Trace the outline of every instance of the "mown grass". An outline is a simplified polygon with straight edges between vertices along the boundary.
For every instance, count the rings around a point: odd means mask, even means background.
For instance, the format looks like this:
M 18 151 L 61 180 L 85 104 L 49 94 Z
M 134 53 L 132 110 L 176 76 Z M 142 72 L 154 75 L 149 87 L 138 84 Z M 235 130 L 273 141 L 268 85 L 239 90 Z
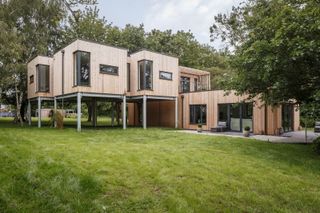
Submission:
M 130 128 L 125 131 L 118 129 L 85 129 L 79 134 L 72 128 L 61 130 L 46 128 L 25 127 L 20 128 L 2 120 L 0 124 L 0 212 L 218 212 L 224 211 L 231 212 L 318 212 L 320 208 L 320 158 L 312 152 L 311 146 L 305 145 L 272 144 L 253 140 L 185 134 L 166 129 L 150 129 Z

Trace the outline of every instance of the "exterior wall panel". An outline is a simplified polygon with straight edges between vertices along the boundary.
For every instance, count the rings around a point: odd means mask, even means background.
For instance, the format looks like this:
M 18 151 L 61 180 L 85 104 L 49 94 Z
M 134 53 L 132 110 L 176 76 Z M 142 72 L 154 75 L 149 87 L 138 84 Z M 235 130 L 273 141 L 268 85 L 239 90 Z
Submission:
M 131 89 L 128 95 L 135 96 L 147 95 L 177 97 L 178 95 L 179 80 L 178 79 L 179 74 L 178 71 L 178 59 L 174 57 L 164 55 L 144 50 L 139 52 L 132 54 L 130 58 L 131 78 L 130 76 L 131 82 Z M 153 83 L 153 90 L 139 90 L 138 71 L 138 62 L 142 60 L 149 60 L 153 62 L 153 77 L 152 75 Z M 164 80 L 159 78 L 159 71 L 166 71 L 172 73 L 172 80 Z
M 53 91 L 54 87 L 53 76 L 55 75 L 53 66 L 52 64 L 53 58 L 49 57 L 42 56 L 38 56 L 28 63 L 27 68 L 28 72 L 27 77 L 27 95 L 28 99 L 38 97 L 53 97 Z M 49 92 L 47 93 L 39 92 L 35 91 L 37 90 L 37 83 L 38 85 L 37 78 L 36 67 L 38 64 L 49 65 Z M 34 82 L 30 84 L 30 76 L 34 75 Z
M 209 130 L 212 128 L 217 126 L 218 122 L 218 104 L 239 103 L 243 101 L 247 101 L 245 96 L 237 96 L 233 93 L 226 96 L 224 95 L 224 91 L 218 90 L 214 91 L 208 91 L 192 93 L 185 93 L 180 95 L 179 100 L 180 104 L 179 105 L 180 116 L 179 125 L 180 128 L 191 129 L 196 129 L 198 125 L 190 124 L 189 105 L 196 104 L 207 104 L 207 121 L 206 125 L 202 125 L 204 130 Z M 264 134 L 275 135 L 279 134 L 279 128 L 281 128 L 281 107 L 267 106 L 267 122 L 265 119 L 265 106 L 260 100 L 256 99 L 253 104 L 253 116 L 252 120 L 253 124 L 253 132 L 256 134 Z M 298 116 L 299 112 L 295 112 L 296 120 Z

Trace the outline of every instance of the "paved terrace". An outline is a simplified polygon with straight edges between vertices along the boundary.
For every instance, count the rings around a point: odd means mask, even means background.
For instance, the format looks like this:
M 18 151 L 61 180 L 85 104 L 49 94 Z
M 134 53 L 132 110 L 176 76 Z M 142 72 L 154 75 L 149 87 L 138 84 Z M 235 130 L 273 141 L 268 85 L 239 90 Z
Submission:
M 198 133 L 197 131 L 193 130 L 181 130 L 177 132 L 180 132 L 192 134 L 208 135 L 213 136 L 223 136 L 239 138 L 244 138 L 253 139 L 270 142 L 273 143 L 297 143 L 297 144 L 301 143 L 305 143 L 305 132 L 303 131 L 299 131 L 284 133 L 283 135 L 279 136 L 261 135 L 257 135 L 251 134 L 250 137 L 245 137 L 241 134 L 243 133 L 235 132 L 227 132 L 215 133 L 207 131 L 203 131 L 202 133 Z M 315 133 L 311 131 L 308 131 L 307 138 L 308 143 L 312 143 L 313 140 L 319 136 L 320 136 L 320 133 Z

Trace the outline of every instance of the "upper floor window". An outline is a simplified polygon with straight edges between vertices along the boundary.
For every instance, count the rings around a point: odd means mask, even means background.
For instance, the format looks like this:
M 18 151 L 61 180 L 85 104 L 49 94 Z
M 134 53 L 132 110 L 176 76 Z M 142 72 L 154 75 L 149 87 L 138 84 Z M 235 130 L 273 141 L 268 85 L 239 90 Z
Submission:
M 117 75 L 118 75 L 118 67 L 109 65 L 100 64 L 100 73 L 106 74 Z
M 143 60 L 138 62 L 138 66 L 139 84 L 139 90 L 152 90 L 153 88 L 153 84 L 152 80 L 153 74 L 153 62 L 148 60 Z
M 37 91 L 40 92 L 49 92 L 49 65 L 45 65 L 39 64 L 36 66 L 37 84 Z
M 190 78 L 188 77 L 183 77 L 183 75 L 180 79 L 180 84 L 182 93 L 183 92 L 190 92 Z
M 34 82 L 34 75 L 31 75 L 29 78 L 29 84 L 35 83 Z
M 172 80 L 172 73 L 171 72 L 161 71 L 159 73 L 159 78 L 161 79 L 168 80 Z
M 76 51 L 74 54 L 74 61 L 75 65 L 74 76 L 74 85 L 77 86 L 89 86 L 90 84 L 90 53 L 88 52 L 80 51 Z

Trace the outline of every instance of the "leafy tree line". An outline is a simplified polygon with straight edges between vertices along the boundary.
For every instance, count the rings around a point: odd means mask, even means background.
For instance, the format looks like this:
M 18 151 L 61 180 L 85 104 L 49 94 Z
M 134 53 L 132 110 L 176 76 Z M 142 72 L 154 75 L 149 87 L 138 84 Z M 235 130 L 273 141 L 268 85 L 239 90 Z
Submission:
M 259 95 L 262 99 L 268 103 L 274 104 L 289 101 L 293 101 L 299 104 L 313 102 L 316 100 L 316 95 L 320 88 L 320 1 L 316 0 L 288 0 L 284 1 L 276 0 L 246 0 L 238 6 L 234 6 L 230 14 L 219 14 L 215 17 L 215 21 L 211 28 L 211 35 L 213 40 L 217 39 L 221 39 L 234 49 L 234 53 L 230 56 L 230 64 L 233 71 L 230 74 L 230 78 L 225 78 L 226 89 L 233 89 L 237 90 L 239 94 L 249 94 L 253 97 Z
M 145 48 L 155 51 L 170 54 L 179 57 L 181 65 L 197 68 L 210 70 L 220 77 L 221 70 L 227 69 L 226 60 L 224 56 L 208 45 L 203 45 L 199 43 L 191 32 L 179 31 L 174 33 L 170 30 L 162 31 L 154 29 L 150 32 L 146 32 L 143 25 L 138 26 L 126 25 L 123 29 L 113 25 L 104 18 L 100 18 L 98 6 L 96 0 L 2 0 L 0 3 L 0 26 L 2 30 L 0 32 L 0 99 L 6 101 L 7 103 L 16 105 L 17 115 L 15 120 L 23 125 L 26 99 L 27 65 L 28 61 L 33 57 L 37 55 L 52 55 L 55 51 L 77 38 L 87 39 L 116 46 L 128 48 L 130 52 Z M 217 87 L 216 82 L 212 82 L 214 87 Z M 85 8 L 81 10 L 78 8 Z

